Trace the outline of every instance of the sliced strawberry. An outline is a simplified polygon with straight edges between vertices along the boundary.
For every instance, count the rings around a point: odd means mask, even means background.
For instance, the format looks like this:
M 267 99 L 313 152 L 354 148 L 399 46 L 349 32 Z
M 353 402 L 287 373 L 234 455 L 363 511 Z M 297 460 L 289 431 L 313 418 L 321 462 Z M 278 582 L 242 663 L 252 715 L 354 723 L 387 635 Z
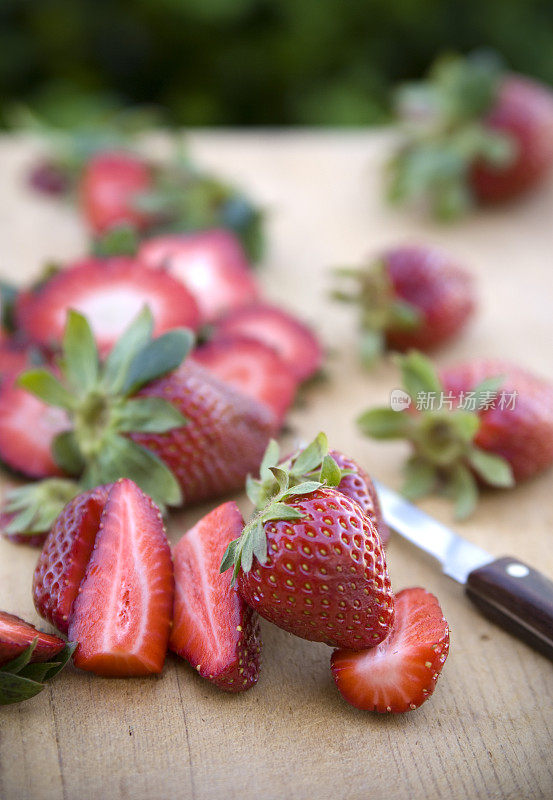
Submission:
M 339 691 L 347 702 L 360 709 L 381 712 L 402 712 L 417 708 L 433 693 L 437 679 L 447 657 L 449 648 L 449 628 L 436 597 L 422 588 L 410 588 L 397 593 L 395 600 L 395 621 L 391 632 L 386 639 L 374 648 L 360 651 L 335 650 L 331 659 L 331 670 Z
M 33 478 L 37 478 L 62 475 L 62 471 L 53 460 L 51 453 L 52 441 L 58 433 L 69 428 L 70 424 L 66 413 L 61 409 L 47 405 L 23 389 L 15 385 L 16 376 L 12 374 L 4 378 L 0 387 L 0 459 L 12 469 Z
M 204 322 L 212 322 L 229 310 L 254 302 L 259 297 L 259 289 L 238 238 L 228 231 L 216 229 L 189 234 L 169 235 L 153 238 L 142 244 L 137 257 L 144 265 L 157 268 L 164 267 L 184 284 L 197 301 Z
M 174 551 L 176 589 L 173 626 L 169 648 L 188 661 L 200 674 L 226 691 L 237 692 L 250 688 L 258 681 L 261 642 L 257 614 L 241 600 L 231 583 L 231 573 L 220 573 L 221 560 L 229 543 L 241 534 L 245 522 L 235 502 L 228 502 L 220 506 L 203 518 L 181 538 Z
M 122 676 L 144 675 L 161 672 L 168 644 L 173 606 L 174 582 L 170 551 L 159 509 L 130 479 L 121 479 L 110 490 L 102 515 L 94 548 L 70 616 L 69 635 L 71 640 L 78 642 L 73 661 L 77 667 L 107 676 Z
M 220 379 L 246 394 L 270 407 L 274 412 L 279 422 L 282 422 L 293 401 L 297 387 L 296 377 L 287 364 L 269 347 L 258 341 L 242 336 L 234 336 L 214 340 L 199 348 L 193 354 L 193 360 L 201 364 Z
M 48 536 L 36 566 L 33 579 L 33 598 L 36 609 L 41 616 L 49 621 L 62 633 L 67 634 L 69 625 L 68 621 L 74 601 L 91 556 L 99 527 L 101 515 L 107 500 L 110 485 L 98 487 L 78 496 L 67 504 L 57 519 Z
M 90 159 L 84 170 L 80 187 L 81 203 L 84 215 L 93 231 L 100 234 L 117 225 L 127 224 L 142 229 L 148 225 L 151 220 L 150 216 L 140 211 L 135 204 L 137 196 L 151 189 L 153 179 L 152 170 L 142 159 L 130 153 L 118 151 L 99 153 Z
M 273 348 L 293 371 L 299 381 L 309 378 L 320 368 L 323 356 L 322 348 L 311 330 L 302 322 L 287 312 L 275 306 L 260 303 L 231 312 L 221 320 L 217 326 L 215 335 L 223 337 L 240 335 L 255 339 Z
M 81 312 L 89 321 L 101 352 L 106 353 L 145 305 L 151 308 L 154 319 L 154 335 L 157 336 L 173 328 L 181 326 L 197 329 L 200 319 L 196 301 L 182 284 L 169 274 L 148 268 L 128 257 L 115 257 L 102 260 L 93 258 L 82 260 L 61 271 L 35 291 L 32 295 L 17 303 L 16 312 L 18 324 L 34 342 L 47 346 L 57 345 L 62 340 L 67 311 L 71 309 Z
M 31 645 L 36 638 L 37 642 L 31 658 L 31 662 L 48 661 L 54 658 L 65 646 L 65 642 L 57 636 L 44 633 L 38 630 L 31 624 L 14 615 L 0 611 L 0 668 L 19 655 Z

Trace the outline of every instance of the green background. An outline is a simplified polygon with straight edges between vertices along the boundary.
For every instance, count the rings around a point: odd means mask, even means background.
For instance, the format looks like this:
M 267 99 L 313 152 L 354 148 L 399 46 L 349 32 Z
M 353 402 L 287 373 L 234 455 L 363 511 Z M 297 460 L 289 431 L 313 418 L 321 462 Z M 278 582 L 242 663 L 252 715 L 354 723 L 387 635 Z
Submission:
M 549 0 L 364 0 L 38 0 L 0 0 L 0 124 L 17 124 L 21 119 L 20 106 L 27 106 L 59 125 L 71 125 L 117 105 L 154 104 L 163 106 L 167 123 L 194 125 L 354 125 L 376 123 L 386 118 L 390 88 L 395 82 L 420 76 L 437 53 L 450 49 L 463 52 L 486 45 L 497 49 L 511 67 L 553 83 L 553 3 Z

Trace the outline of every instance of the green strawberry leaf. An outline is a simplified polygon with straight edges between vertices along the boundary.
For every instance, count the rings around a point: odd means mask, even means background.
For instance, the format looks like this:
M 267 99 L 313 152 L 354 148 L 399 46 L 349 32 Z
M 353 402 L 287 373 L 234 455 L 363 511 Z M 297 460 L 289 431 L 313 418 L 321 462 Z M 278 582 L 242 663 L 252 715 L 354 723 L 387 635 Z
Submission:
M 249 474 L 246 479 L 246 493 L 251 502 L 256 508 L 262 505 L 266 502 L 266 491 L 261 481 L 255 479 Z
M 514 486 L 515 482 L 511 466 L 507 460 L 501 457 L 478 448 L 474 447 L 468 452 L 468 461 L 477 474 L 487 483 L 493 486 L 506 488 Z
M 0 706 L 18 703 L 31 698 L 41 692 L 45 685 L 16 674 L 1 671 L 0 674 Z
M 466 443 L 472 442 L 481 424 L 480 419 L 477 414 L 460 410 L 456 410 L 448 416 L 448 422 L 454 432 L 459 440 Z
M 273 476 L 270 470 L 271 467 L 275 467 L 278 465 L 280 454 L 280 449 L 276 440 L 271 439 L 266 449 L 260 466 L 260 477 L 263 482 L 272 480 Z
M 283 500 L 288 498 L 311 493 L 319 489 L 323 484 L 319 481 L 307 481 L 291 487 L 285 490 L 282 496 Z
M 493 400 L 501 386 L 504 382 L 505 378 L 504 376 L 494 376 L 485 379 L 476 386 L 473 391 L 473 401 L 475 405 L 475 410 L 477 411 L 482 409 L 490 399 Z
M 431 493 L 436 486 L 438 477 L 438 472 L 435 466 L 423 459 L 413 455 L 406 463 L 404 467 L 404 481 L 401 491 L 410 501 L 415 501 L 422 497 Z
M 320 481 L 331 487 L 335 487 L 339 485 L 343 477 L 344 473 L 338 465 L 333 457 L 325 454 L 320 471 Z
M 400 367 L 402 374 L 403 385 L 406 392 L 415 400 L 420 393 L 434 393 L 439 394 L 442 390 L 442 386 L 435 368 L 432 362 L 428 358 L 418 351 L 412 351 L 405 355 L 396 355 L 394 359 L 395 363 Z
M 389 313 L 389 321 L 390 327 L 397 328 L 404 330 L 415 330 L 421 326 L 423 319 L 422 312 L 415 306 L 405 301 L 399 300 L 395 300 L 392 304 Z
M 63 340 L 63 354 L 62 371 L 71 388 L 79 395 L 83 395 L 90 391 L 97 383 L 99 371 L 99 356 L 93 333 L 87 319 L 81 314 L 70 309 L 67 314 L 67 318 Z
M 318 468 L 329 451 L 328 440 L 325 434 L 321 431 L 317 436 L 307 447 L 300 451 L 298 455 L 293 460 L 290 470 L 291 474 L 301 476 Z
M 186 419 L 169 401 L 155 397 L 140 397 L 128 400 L 118 407 L 114 419 L 115 429 L 120 432 L 140 432 L 163 433 L 173 429 L 182 427 L 188 423 Z
M 279 502 L 274 502 L 269 505 L 268 510 L 262 513 L 260 519 L 264 522 L 279 520 L 294 520 L 301 519 L 303 516 L 301 512 L 285 503 Z
M 253 561 L 255 539 L 254 532 L 260 524 L 262 528 L 261 520 L 257 520 L 254 526 L 249 530 L 247 535 L 245 535 L 242 541 L 241 552 L 241 566 L 244 572 L 250 572 Z
M 289 485 L 290 477 L 289 472 L 285 470 L 278 467 L 269 467 L 270 472 L 276 480 L 278 485 L 279 492 L 284 492 L 288 489 Z
M 385 352 L 385 335 L 382 330 L 368 328 L 364 328 L 361 332 L 358 345 L 359 356 L 363 365 L 368 368 L 372 368 L 377 360 Z
M 76 402 L 74 397 L 53 374 L 44 369 L 37 368 L 26 371 L 17 379 L 17 385 L 25 389 L 40 399 L 47 404 L 65 409 L 70 411 L 75 408 Z
M 102 372 L 102 382 L 109 393 L 114 394 L 120 391 L 125 382 L 130 365 L 136 357 L 146 346 L 151 341 L 154 324 L 152 312 L 148 306 L 146 305 L 129 326 L 111 350 L 104 364 Z
M 48 532 L 64 506 L 80 492 L 80 487 L 75 481 L 53 478 L 14 489 L 7 493 L 5 511 L 15 516 L 4 529 L 7 534 L 30 534 Z
M 223 556 L 220 567 L 220 574 L 232 567 L 235 562 L 237 550 L 240 542 L 240 538 L 234 540 L 230 542 Z
M 117 256 L 132 256 L 136 255 L 139 246 L 140 240 L 137 230 L 134 226 L 127 224 L 121 224 L 112 228 L 101 236 L 94 239 L 92 247 L 92 252 L 94 256 L 101 258 Z
M 182 328 L 172 330 L 147 344 L 131 361 L 122 389 L 123 394 L 130 395 L 137 391 L 146 384 L 175 370 L 182 362 L 190 351 L 194 343 L 194 335 L 190 330 Z
M 23 701 L 37 695 L 44 687 L 44 682 L 54 677 L 64 667 L 76 648 L 77 643 L 69 643 L 56 657 L 56 662 L 43 662 L 29 663 L 37 642 L 38 636 L 29 647 L 15 659 L 3 666 L 0 670 L 0 705 L 7 705 Z
M 360 415 L 357 419 L 357 423 L 362 433 L 372 438 L 379 439 L 393 439 L 409 437 L 412 427 L 412 419 L 403 411 L 398 412 L 391 409 L 391 408 L 372 408 Z
M 38 634 L 29 646 L 24 650 L 15 658 L 0 667 L 0 672 L 8 672 L 14 674 L 18 674 L 29 664 L 38 641 Z
M 57 435 L 52 442 L 52 453 L 55 463 L 68 474 L 78 476 L 84 471 L 85 463 L 77 442 L 74 431 L 66 431 Z
M 457 464 L 451 471 L 445 487 L 446 494 L 454 500 L 454 508 L 455 518 L 459 520 L 465 519 L 473 513 L 476 507 L 478 500 L 478 489 L 476 481 L 470 470 L 462 464 Z

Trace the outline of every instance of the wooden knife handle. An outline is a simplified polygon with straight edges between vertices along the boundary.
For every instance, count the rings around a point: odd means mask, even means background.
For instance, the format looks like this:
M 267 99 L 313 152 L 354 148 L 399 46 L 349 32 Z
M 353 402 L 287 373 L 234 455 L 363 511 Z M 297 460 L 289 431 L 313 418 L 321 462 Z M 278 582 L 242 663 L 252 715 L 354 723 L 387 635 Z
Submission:
M 483 614 L 499 625 L 548 657 L 553 660 L 553 582 L 536 570 L 513 557 L 503 557 L 475 570 L 469 574 L 466 585 L 466 593 Z

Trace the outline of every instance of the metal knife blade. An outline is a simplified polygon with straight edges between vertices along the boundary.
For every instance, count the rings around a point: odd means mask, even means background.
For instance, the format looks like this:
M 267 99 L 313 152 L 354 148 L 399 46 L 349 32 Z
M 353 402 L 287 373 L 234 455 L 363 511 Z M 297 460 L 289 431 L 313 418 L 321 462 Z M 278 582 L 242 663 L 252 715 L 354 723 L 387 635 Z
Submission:
M 493 562 L 495 558 L 481 548 L 460 536 L 441 523 L 430 516 L 408 501 L 404 497 L 375 480 L 375 484 L 381 504 L 385 520 L 390 527 L 403 537 L 438 560 L 441 564 L 443 572 L 460 583 L 465 584 L 468 576 L 474 569 Z

